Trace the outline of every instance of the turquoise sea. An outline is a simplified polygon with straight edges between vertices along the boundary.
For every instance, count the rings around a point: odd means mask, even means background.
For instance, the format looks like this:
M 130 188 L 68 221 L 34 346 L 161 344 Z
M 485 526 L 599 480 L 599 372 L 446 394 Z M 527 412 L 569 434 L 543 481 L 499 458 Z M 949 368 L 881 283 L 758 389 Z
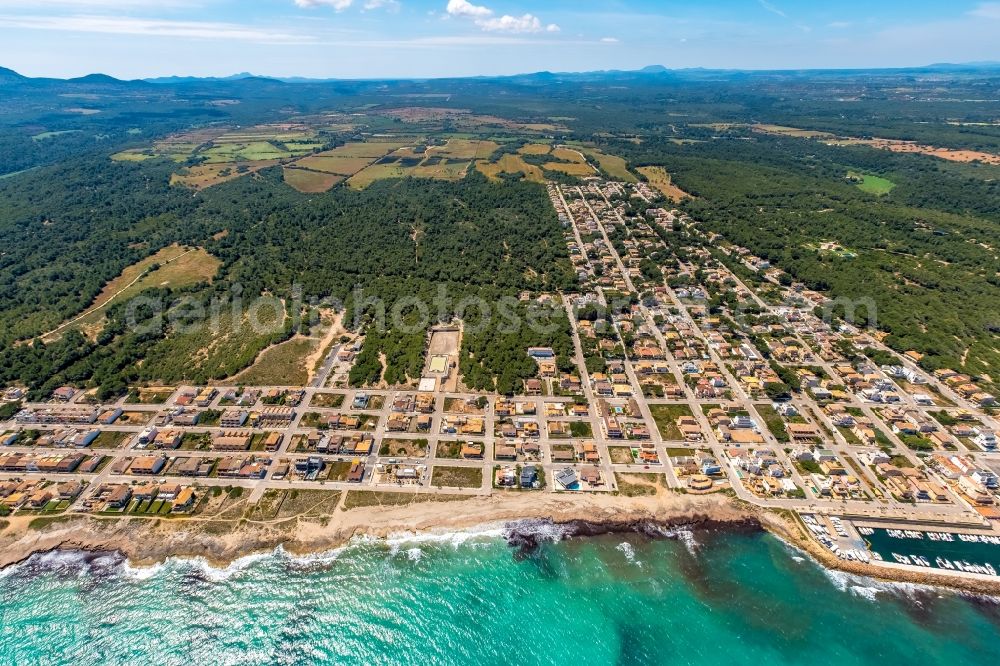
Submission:
M 1000 656 L 1000 604 L 993 600 L 910 586 L 884 584 L 827 571 L 773 537 L 758 533 L 710 532 L 680 533 L 680 539 L 652 539 L 634 533 L 555 539 L 552 525 L 519 525 L 517 532 L 541 536 L 537 548 L 513 546 L 501 529 L 457 534 L 357 541 L 334 552 L 299 559 L 282 552 L 246 558 L 222 570 L 196 560 L 174 560 L 150 569 L 133 568 L 118 555 L 61 552 L 39 555 L 0 573 L 0 664 L 301 664 L 324 663 L 503 664 L 838 664 L 914 665 L 996 663 Z

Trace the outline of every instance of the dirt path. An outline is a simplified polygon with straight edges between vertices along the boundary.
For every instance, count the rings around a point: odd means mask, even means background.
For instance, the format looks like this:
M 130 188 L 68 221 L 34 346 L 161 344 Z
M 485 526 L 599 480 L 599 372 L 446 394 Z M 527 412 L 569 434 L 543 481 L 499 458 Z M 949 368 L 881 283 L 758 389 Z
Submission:
M 135 279 L 113 294 L 105 301 L 85 311 L 76 317 L 62 324 L 51 331 L 40 336 L 43 342 L 50 342 L 52 337 L 73 324 L 95 312 L 99 311 L 111 303 L 119 296 L 138 282 L 148 275 L 150 271 L 146 268 Z M 161 266 L 171 263 L 194 251 L 198 248 L 192 248 L 162 263 Z
M 308 377 L 307 383 L 311 383 L 315 377 L 329 349 L 336 338 L 346 332 L 342 325 L 343 311 L 335 313 L 328 329 L 322 336 L 314 350 L 304 359 L 304 364 Z

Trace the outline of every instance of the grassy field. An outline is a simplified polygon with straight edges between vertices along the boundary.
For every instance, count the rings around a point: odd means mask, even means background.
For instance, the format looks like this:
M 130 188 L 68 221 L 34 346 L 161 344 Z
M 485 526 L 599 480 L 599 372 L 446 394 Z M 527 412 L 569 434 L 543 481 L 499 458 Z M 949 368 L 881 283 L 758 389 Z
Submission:
M 363 157 L 341 157 L 324 154 L 319 154 L 302 158 L 294 163 L 296 167 L 307 169 L 314 171 L 345 176 L 351 176 L 371 164 L 377 158 Z
M 438 466 L 433 469 L 431 485 L 435 487 L 453 487 L 476 488 L 480 487 L 483 482 L 483 471 L 481 467 L 456 467 Z
M 625 446 L 609 446 L 608 449 L 611 463 L 616 464 L 631 464 L 635 461 L 630 448 Z
M 586 162 L 585 158 L 578 149 L 563 147 L 555 147 L 550 153 L 555 159 L 576 163 L 582 164 Z
M 312 398 L 309 406 L 321 408 L 337 408 L 343 405 L 345 398 L 344 394 L 332 393 L 315 393 Z
M 347 185 L 353 189 L 361 190 L 369 186 L 379 180 L 393 178 L 404 178 L 407 174 L 407 168 L 398 162 L 381 162 L 372 165 L 355 174 L 347 180 Z
M 125 401 L 125 404 L 163 404 L 172 394 L 174 389 L 170 387 L 137 387 L 131 389 Z
M 438 442 L 435 455 L 439 458 L 454 459 L 459 459 L 462 446 L 463 445 L 459 442 L 443 440 Z
M 302 193 L 319 193 L 327 191 L 340 182 L 344 180 L 343 176 L 330 173 L 323 173 L 306 169 L 284 166 L 283 171 L 283 179 L 285 183 Z
M 171 245 L 125 268 L 120 275 L 108 282 L 83 314 L 73 318 L 42 338 L 47 341 L 57 336 L 59 332 L 70 326 L 77 327 L 92 337 L 100 330 L 104 316 L 102 311 L 111 301 L 126 300 L 149 288 L 156 287 L 181 288 L 201 282 L 209 282 L 216 274 L 222 262 L 202 248 L 189 248 L 176 245 Z
M 235 382 L 252 386 L 269 385 L 304 385 L 308 383 L 309 374 L 305 359 L 314 351 L 319 340 L 314 338 L 296 337 L 264 350 L 252 365 L 232 378 Z
M 379 451 L 379 455 L 386 456 L 394 456 L 406 458 L 423 457 L 427 455 L 428 447 L 428 441 L 425 439 L 400 439 L 384 438 Z
M 867 193 L 879 196 L 887 194 L 895 187 L 895 183 L 885 178 L 867 174 L 862 174 L 855 172 L 849 172 L 847 177 L 854 182 L 859 189 Z
M 769 431 L 774 435 L 778 442 L 789 442 L 789 437 L 782 418 L 774 409 L 770 404 L 755 404 L 756 410 L 760 415 L 764 421 Z
M 588 164 L 584 162 L 575 162 L 571 163 L 557 162 L 549 162 L 544 165 L 545 169 L 551 171 L 558 171 L 569 175 L 581 177 L 591 176 L 595 175 L 594 169 Z
M 666 405 L 650 405 L 650 409 L 652 416 L 663 439 L 677 441 L 682 440 L 683 436 L 677 426 L 676 419 L 682 416 L 691 416 L 693 415 L 689 407 L 685 404 L 668 404 Z
M 604 153 L 599 150 L 591 148 L 580 148 L 584 153 L 598 163 L 602 170 L 615 179 L 630 183 L 638 182 L 638 178 L 628 170 L 626 161 L 622 158 L 617 156 Z
M 392 492 L 357 490 L 349 490 L 342 507 L 346 510 L 356 508 L 374 506 L 399 506 L 418 503 L 437 501 L 461 501 L 473 497 L 469 495 L 462 495 L 452 494 L 446 495 L 406 492 Z
M 653 166 L 645 166 L 637 169 L 642 175 L 646 177 L 650 185 L 661 192 L 665 196 L 672 201 L 676 202 L 690 196 L 689 194 L 672 184 L 670 176 L 663 167 Z
M 160 342 L 149 351 L 143 365 L 148 376 L 161 380 L 168 377 L 175 381 L 179 378 L 190 378 L 200 382 L 199 377 L 227 377 L 253 364 L 261 353 L 274 340 L 273 335 L 281 330 L 286 314 L 281 299 L 262 297 L 256 310 L 255 324 L 251 324 L 249 312 L 243 312 L 239 320 L 231 309 L 223 308 L 213 326 L 199 326 L 190 330 L 180 331 Z
M 753 130 L 771 134 L 801 138 L 832 138 L 834 135 L 827 132 L 802 129 L 784 126 L 768 124 L 758 124 L 753 126 Z
M 429 147 L 427 153 L 431 156 L 443 156 L 450 159 L 459 160 L 486 159 L 500 146 L 496 143 L 489 140 L 465 139 L 449 139 L 444 146 L 435 146 Z
M 199 190 L 247 175 L 268 167 L 278 165 L 281 160 L 272 159 L 268 160 L 243 162 L 238 165 L 225 162 L 187 167 L 171 176 L 171 185 L 180 185 Z
M 464 177 L 472 162 L 466 161 L 453 161 L 446 158 L 434 164 L 409 165 L 398 160 L 373 164 L 355 174 L 347 181 L 349 186 L 355 189 L 363 189 L 375 182 L 383 179 L 413 177 L 447 180 L 459 180 Z
M 340 175 L 346 177 L 353 176 L 367 167 L 377 160 L 398 149 L 402 149 L 402 144 L 395 142 L 386 142 L 382 143 L 349 143 L 327 151 L 304 157 L 293 163 L 294 166 L 314 171 Z
M 628 497 L 651 496 L 668 490 L 665 474 L 647 473 L 628 473 L 616 472 L 615 476 L 619 492 Z
M 527 155 L 545 155 L 549 154 L 551 150 L 551 146 L 547 144 L 534 143 L 532 144 L 527 144 L 521 147 L 518 151 L 520 154 Z
M 146 160 L 155 158 L 157 156 L 146 152 L 142 152 L 133 149 L 124 151 L 111 155 L 111 159 L 114 161 L 129 162 L 141 162 Z
M 206 158 L 206 163 L 231 163 L 237 161 L 251 161 L 284 159 L 294 156 L 294 152 L 280 148 L 268 141 L 251 141 L 246 143 L 217 143 L 199 154 Z

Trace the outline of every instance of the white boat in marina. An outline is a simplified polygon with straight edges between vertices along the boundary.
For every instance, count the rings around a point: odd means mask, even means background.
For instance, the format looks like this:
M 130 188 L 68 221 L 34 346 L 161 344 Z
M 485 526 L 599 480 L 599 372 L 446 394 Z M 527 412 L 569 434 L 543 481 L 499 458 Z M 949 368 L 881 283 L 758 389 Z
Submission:
M 936 556 L 935 560 L 937 567 L 943 569 L 954 569 L 954 568 L 950 561 L 940 556 Z

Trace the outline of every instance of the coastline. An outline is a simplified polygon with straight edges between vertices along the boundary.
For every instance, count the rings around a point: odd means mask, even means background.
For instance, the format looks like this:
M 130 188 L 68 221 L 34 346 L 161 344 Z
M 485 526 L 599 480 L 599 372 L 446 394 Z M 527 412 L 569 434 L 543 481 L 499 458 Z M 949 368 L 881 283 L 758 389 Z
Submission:
M 975 595 L 1000 596 L 1000 580 L 935 572 L 898 565 L 889 566 L 841 560 L 812 539 L 794 519 L 721 495 L 693 495 L 662 493 L 655 496 L 633 497 L 602 495 L 555 495 L 543 498 L 530 495 L 474 497 L 460 501 L 419 503 L 397 506 L 367 506 L 348 510 L 338 509 L 326 516 L 297 517 L 277 525 L 241 520 L 228 531 L 214 532 L 195 520 L 103 519 L 77 515 L 36 530 L 15 522 L 0 532 L 0 570 L 24 562 L 34 555 L 58 551 L 121 553 L 133 567 L 153 567 L 171 558 L 202 559 L 212 567 L 225 568 L 239 559 L 273 553 L 279 548 L 296 558 L 335 550 L 362 536 L 386 539 L 393 537 L 461 532 L 487 527 L 505 530 L 511 545 L 528 551 L 538 545 L 537 534 L 517 528 L 532 521 L 545 521 L 566 537 L 584 537 L 615 533 L 637 533 L 652 538 L 669 538 L 672 530 L 767 531 L 828 569 L 889 583 L 903 583 L 942 588 Z

